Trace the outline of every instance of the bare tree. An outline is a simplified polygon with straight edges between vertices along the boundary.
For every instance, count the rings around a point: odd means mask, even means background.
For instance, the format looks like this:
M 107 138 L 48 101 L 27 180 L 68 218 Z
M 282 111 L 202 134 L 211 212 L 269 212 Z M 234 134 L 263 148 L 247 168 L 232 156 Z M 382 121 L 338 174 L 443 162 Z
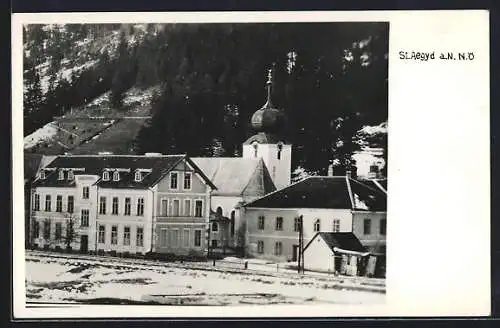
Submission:
M 71 212 L 68 217 L 66 225 L 66 233 L 63 239 L 65 243 L 66 249 L 70 249 L 71 248 L 71 244 L 75 241 L 78 236 L 78 234 L 75 228 L 75 224 L 76 218 Z

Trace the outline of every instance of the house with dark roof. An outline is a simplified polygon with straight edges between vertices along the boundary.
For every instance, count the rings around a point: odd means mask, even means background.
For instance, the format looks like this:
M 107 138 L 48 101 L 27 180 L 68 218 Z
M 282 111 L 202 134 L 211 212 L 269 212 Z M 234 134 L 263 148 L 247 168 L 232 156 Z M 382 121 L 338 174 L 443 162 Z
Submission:
M 52 156 L 47 156 L 38 154 L 24 153 L 24 163 L 23 167 L 24 175 L 24 190 L 25 218 L 25 236 L 29 236 L 30 228 L 31 198 L 31 183 L 35 180 L 37 176 L 39 171 L 48 164 L 56 157 Z M 29 247 L 29 238 L 25 238 L 25 247 Z
M 380 190 L 367 185 L 348 176 L 312 176 L 243 205 L 247 228 L 246 238 L 248 255 L 275 260 L 287 260 L 296 261 L 299 253 L 299 229 L 302 229 L 305 245 L 319 232 L 351 232 L 358 238 L 365 249 L 374 252 L 378 252 L 385 247 L 386 233 L 386 194 Z
M 48 248 L 67 247 L 76 248 L 83 252 L 104 252 L 137 254 L 156 253 L 182 255 L 205 255 L 208 243 L 207 234 L 210 205 L 210 193 L 217 188 L 198 166 L 187 155 L 164 155 L 151 153 L 142 156 L 120 155 L 78 155 L 58 156 L 40 171 L 37 178 L 32 184 L 32 218 L 31 243 L 38 247 Z
M 336 272 L 340 274 L 355 276 L 363 273 L 362 269 L 370 253 L 366 252 L 358 238 L 351 232 L 317 232 L 307 244 L 304 249 L 304 266 L 306 270 L 325 272 Z

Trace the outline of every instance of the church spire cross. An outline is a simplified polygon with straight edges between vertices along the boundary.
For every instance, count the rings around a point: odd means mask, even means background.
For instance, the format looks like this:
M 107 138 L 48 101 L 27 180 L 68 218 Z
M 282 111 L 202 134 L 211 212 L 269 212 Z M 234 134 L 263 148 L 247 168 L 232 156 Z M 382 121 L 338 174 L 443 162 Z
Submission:
M 266 83 L 267 93 L 267 101 L 264 107 L 268 108 L 272 108 L 271 95 L 272 81 L 273 77 L 272 72 L 273 74 L 272 69 L 269 69 L 268 72 L 268 79 Z

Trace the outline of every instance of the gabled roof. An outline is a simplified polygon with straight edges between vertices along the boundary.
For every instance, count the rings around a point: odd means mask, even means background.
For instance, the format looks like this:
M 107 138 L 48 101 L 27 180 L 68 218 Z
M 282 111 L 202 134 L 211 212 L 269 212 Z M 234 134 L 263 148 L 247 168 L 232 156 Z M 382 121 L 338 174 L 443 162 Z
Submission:
M 39 170 L 47 165 L 56 158 L 53 156 L 47 156 L 39 154 L 25 153 L 24 156 L 24 179 L 27 180 L 34 179 L 36 176 Z
M 245 205 L 245 207 L 274 208 L 311 208 L 334 209 L 346 209 L 376 211 L 386 211 L 386 195 L 379 190 L 368 186 L 353 179 L 342 176 L 331 177 L 321 176 L 312 176 L 284 188 L 271 193 Z
M 193 157 L 192 159 L 214 184 L 218 188 L 211 195 L 240 196 L 262 196 L 277 189 L 276 188 L 262 159 L 244 158 L 212 157 Z
M 359 181 L 373 188 L 378 189 L 384 192 L 385 193 L 387 193 L 387 179 L 360 179 Z
M 318 232 L 309 242 L 305 247 L 304 250 L 317 238 L 322 238 L 333 253 L 335 247 L 344 250 L 359 252 L 364 252 L 365 250 L 358 238 L 351 232 Z
M 33 186 L 62 187 L 71 187 L 75 184 L 74 180 L 68 180 L 66 176 L 64 180 L 58 180 L 58 168 L 84 168 L 84 171 L 75 171 L 74 175 L 96 175 L 100 177 L 96 183 L 99 187 L 108 188 L 143 189 L 153 186 L 157 183 L 170 171 L 178 165 L 182 160 L 186 160 L 194 169 L 211 187 L 215 189 L 215 187 L 208 177 L 185 155 L 159 155 L 155 156 L 131 155 L 70 155 L 66 156 L 59 156 L 46 167 L 47 169 L 54 168 L 55 170 L 46 172 L 46 178 L 42 180 L 38 179 L 34 182 Z M 120 171 L 120 181 L 113 181 L 111 172 L 109 181 L 102 181 L 102 174 L 105 169 L 117 169 L 115 168 L 128 169 L 128 172 Z M 138 182 L 135 181 L 135 169 L 148 169 L 151 171 L 144 173 L 142 180 Z

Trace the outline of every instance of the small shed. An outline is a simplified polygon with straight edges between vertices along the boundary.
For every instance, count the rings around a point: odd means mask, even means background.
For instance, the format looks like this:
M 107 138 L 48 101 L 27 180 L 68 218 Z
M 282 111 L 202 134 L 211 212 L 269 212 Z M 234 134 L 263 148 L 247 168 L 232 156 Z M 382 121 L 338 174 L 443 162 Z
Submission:
M 318 232 L 309 242 L 304 249 L 304 263 L 305 269 L 313 271 L 330 272 L 353 276 L 364 274 L 364 269 L 368 257 L 370 253 L 366 251 L 357 237 L 351 232 Z

